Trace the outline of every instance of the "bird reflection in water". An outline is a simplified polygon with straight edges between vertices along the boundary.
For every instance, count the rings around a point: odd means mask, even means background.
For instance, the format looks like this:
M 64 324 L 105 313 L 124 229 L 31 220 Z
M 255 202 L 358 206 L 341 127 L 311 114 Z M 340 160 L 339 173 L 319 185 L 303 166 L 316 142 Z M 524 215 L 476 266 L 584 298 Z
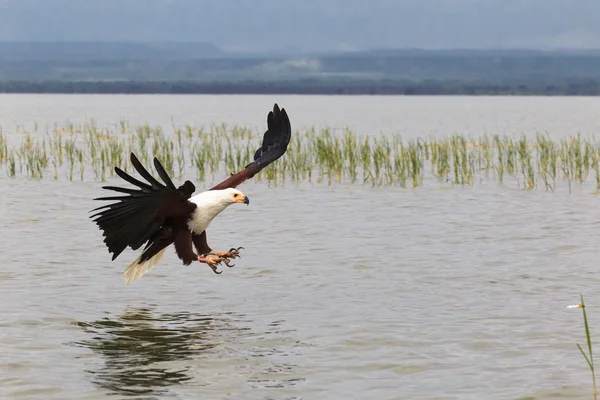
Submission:
M 223 342 L 226 331 L 243 331 L 249 328 L 237 328 L 233 326 L 233 321 L 239 321 L 239 316 L 231 314 L 203 315 L 186 312 L 174 313 L 155 313 L 151 308 L 129 310 L 119 317 L 112 319 L 107 317 L 93 322 L 75 322 L 87 333 L 93 335 L 92 339 L 76 342 L 75 345 L 88 348 L 102 356 L 105 361 L 104 366 L 95 370 L 88 370 L 94 383 L 114 394 L 129 396 L 148 396 L 167 395 L 170 386 L 184 383 L 193 378 L 187 373 L 188 367 L 181 368 L 181 361 L 201 357 Z M 169 366 L 168 362 L 176 362 Z

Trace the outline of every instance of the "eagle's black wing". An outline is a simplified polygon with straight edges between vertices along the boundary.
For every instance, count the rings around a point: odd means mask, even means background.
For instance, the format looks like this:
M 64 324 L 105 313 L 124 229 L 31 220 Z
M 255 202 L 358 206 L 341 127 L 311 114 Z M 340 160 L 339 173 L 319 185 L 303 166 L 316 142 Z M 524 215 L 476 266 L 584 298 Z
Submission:
M 261 170 L 281 157 L 286 151 L 291 138 L 291 124 L 285 109 L 280 110 L 277 104 L 274 104 L 273 111 L 269 112 L 267 119 L 268 128 L 263 137 L 262 145 L 256 150 L 253 161 L 242 170 L 234 174 L 214 187 L 209 190 L 213 190 L 237 187 L 238 185 L 251 178 Z
M 134 167 L 141 176 L 147 180 L 149 184 L 142 182 L 115 166 L 115 172 L 123 179 L 140 189 L 135 189 L 111 186 L 104 186 L 105 189 L 127 194 L 123 196 L 100 197 L 93 200 L 117 201 L 91 210 L 99 212 L 91 216 L 99 227 L 103 231 L 104 241 L 114 260 L 128 246 L 136 250 L 157 233 L 164 224 L 176 220 L 185 221 L 196 208 L 195 204 L 188 201 L 195 190 L 195 186 L 188 180 L 177 189 L 158 160 L 154 157 L 154 165 L 164 184 L 152 177 L 132 152 L 131 161 Z

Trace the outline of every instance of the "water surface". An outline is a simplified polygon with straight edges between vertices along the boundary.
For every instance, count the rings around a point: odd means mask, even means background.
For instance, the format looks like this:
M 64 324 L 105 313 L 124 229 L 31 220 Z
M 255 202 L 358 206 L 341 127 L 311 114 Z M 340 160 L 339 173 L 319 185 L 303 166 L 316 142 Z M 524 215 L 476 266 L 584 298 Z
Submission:
M 320 128 L 325 127 L 335 130 L 351 129 L 357 133 L 400 133 L 406 138 L 460 134 L 479 136 L 483 134 L 533 134 L 545 131 L 554 138 L 578 133 L 595 134 L 600 128 L 600 97 L 497 97 L 475 96 L 323 96 L 278 95 L 45 95 L 0 94 L 0 126 L 10 134 L 17 125 L 29 130 L 47 128 L 51 130 L 57 123 L 60 127 L 67 122 L 80 123 L 93 119 L 98 126 L 116 128 L 121 120 L 134 124 L 157 124 L 169 129 L 173 124 L 180 125 L 188 124 L 200 127 L 209 127 L 213 123 L 241 124 L 260 131 L 265 127 L 266 114 L 275 102 L 288 110 L 294 129 Z
M 215 220 L 208 233 L 210 245 L 221 250 L 244 245 L 243 258 L 218 277 L 205 265 L 182 266 L 171 249 L 159 265 L 136 283 L 124 285 L 123 268 L 138 255 L 129 250 L 112 263 L 96 227 L 88 218 L 93 198 L 101 193 L 99 182 L 37 181 L 0 175 L 1 266 L 0 278 L 0 398 L 15 399 L 241 399 L 363 399 L 452 399 L 591 398 L 591 378 L 575 343 L 585 344 L 581 310 L 565 308 L 578 302 L 580 292 L 586 296 L 592 333 L 600 332 L 598 255 L 598 198 L 591 186 L 574 186 L 572 192 L 522 191 L 493 183 L 437 190 L 427 186 L 409 189 L 317 184 L 270 186 L 265 182 L 247 182 L 240 188 L 253 199 L 250 207 L 232 206 Z M 594 133 L 598 123 L 596 98 L 448 98 L 245 96 L 0 96 L 0 121 L 5 131 L 15 124 L 94 117 L 102 124 L 118 124 L 119 118 L 162 123 L 174 115 L 181 124 L 229 121 L 264 127 L 264 114 L 274 100 L 290 110 L 294 126 L 347 124 L 359 132 L 394 131 L 447 133 L 466 129 L 528 132 L 535 127 L 558 136 L 579 131 Z

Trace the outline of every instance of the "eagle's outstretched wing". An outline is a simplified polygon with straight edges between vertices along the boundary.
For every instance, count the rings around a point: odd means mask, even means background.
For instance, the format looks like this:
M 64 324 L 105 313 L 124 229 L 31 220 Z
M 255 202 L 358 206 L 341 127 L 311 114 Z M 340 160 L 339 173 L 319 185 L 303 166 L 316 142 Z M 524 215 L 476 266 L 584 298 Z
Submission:
M 269 112 L 267 119 L 268 128 L 263 137 L 262 145 L 256 150 L 253 161 L 242 170 L 234 174 L 209 190 L 215 190 L 236 187 L 248 179 L 252 178 L 258 172 L 281 157 L 286 151 L 291 138 L 291 124 L 285 109 L 280 110 L 277 104 L 274 104 L 273 111 Z
M 134 189 L 103 185 L 103 189 L 115 191 L 127 195 L 96 198 L 96 200 L 118 201 L 93 209 L 98 212 L 91 217 L 103 232 L 104 242 L 108 248 L 109 252 L 113 253 L 112 260 L 116 259 L 121 252 L 128 246 L 136 250 L 152 237 L 167 221 L 177 218 L 186 218 L 196 209 L 196 205 L 188 200 L 195 190 L 195 186 L 188 180 L 177 189 L 157 158 L 154 158 L 154 165 L 164 184 L 155 179 L 143 166 L 135 155 L 131 152 L 131 162 L 139 174 L 150 183 L 144 183 L 129 175 L 118 167 L 114 169 L 118 176 L 140 189 Z

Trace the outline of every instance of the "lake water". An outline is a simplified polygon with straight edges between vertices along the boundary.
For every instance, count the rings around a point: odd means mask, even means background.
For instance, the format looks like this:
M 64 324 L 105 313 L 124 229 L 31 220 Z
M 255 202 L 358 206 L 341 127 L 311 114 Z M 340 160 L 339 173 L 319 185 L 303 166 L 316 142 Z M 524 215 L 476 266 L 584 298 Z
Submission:
M 318 184 L 270 186 L 265 182 L 247 182 L 239 188 L 253 200 L 249 207 L 231 206 L 215 220 L 207 232 L 212 248 L 246 247 L 235 267 L 217 276 L 205 265 L 182 266 L 171 248 L 161 263 L 140 280 L 125 286 L 122 272 L 138 254 L 129 250 L 113 262 L 87 212 L 96 205 L 91 199 L 102 194 L 101 183 L 8 178 L 2 168 L 0 178 L 0 398 L 13 399 L 501 399 L 591 399 L 591 375 L 575 343 L 586 346 L 581 309 L 567 309 L 584 294 L 593 338 L 600 338 L 600 209 L 594 187 L 574 185 L 572 191 L 525 191 L 490 183 L 471 187 L 402 189 Z M 600 98 L 563 98 L 247 96 L 60 96 L 4 95 L 0 97 L 0 124 L 7 135 L 15 134 L 16 126 L 47 126 L 92 118 L 101 126 L 114 126 L 122 119 L 134 122 L 205 125 L 224 122 L 243 124 L 263 131 L 266 114 L 275 101 L 288 110 L 294 129 L 313 126 L 348 127 L 360 133 L 399 132 L 406 136 L 497 133 L 524 134 L 546 131 L 555 138 L 580 132 L 595 135 L 600 128 Z

